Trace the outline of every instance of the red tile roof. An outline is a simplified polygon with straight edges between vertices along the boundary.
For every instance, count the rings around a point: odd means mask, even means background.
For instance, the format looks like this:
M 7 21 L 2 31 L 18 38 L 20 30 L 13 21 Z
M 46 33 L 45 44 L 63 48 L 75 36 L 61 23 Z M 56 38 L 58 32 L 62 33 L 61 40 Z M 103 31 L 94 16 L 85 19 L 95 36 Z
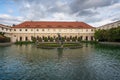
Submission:
M 14 26 L 11 28 L 95 28 L 83 22 L 57 22 L 43 21 L 26 21 L 22 23 Z
M 6 25 L 0 24 L 0 27 L 9 28 L 11 27 Z

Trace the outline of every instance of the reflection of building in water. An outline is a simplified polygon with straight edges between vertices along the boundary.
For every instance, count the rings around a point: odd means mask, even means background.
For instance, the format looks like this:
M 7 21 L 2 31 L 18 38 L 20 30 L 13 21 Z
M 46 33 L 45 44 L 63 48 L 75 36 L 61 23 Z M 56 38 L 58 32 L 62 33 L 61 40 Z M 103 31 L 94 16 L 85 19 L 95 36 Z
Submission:
M 58 60 L 60 60 L 62 58 L 63 54 L 63 48 L 57 48 L 58 56 Z

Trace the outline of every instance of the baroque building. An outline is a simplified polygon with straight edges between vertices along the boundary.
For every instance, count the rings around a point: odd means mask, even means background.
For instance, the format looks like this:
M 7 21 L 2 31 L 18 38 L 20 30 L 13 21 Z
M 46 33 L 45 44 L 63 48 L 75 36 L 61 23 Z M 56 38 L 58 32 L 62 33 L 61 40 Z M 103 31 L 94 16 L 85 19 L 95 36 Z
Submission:
M 108 29 L 115 28 L 120 26 L 120 20 L 118 21 L 104 25 L 97 28 L 98 29 L 106 29 L 104 30 Z
M 5 36 L 10 37 L 11 37 L 10 33 L 11 31 L 11 27 L 6 25 L 0 24 L 0 33 L 5 33 Z
M 79 36 L 81 39 L 82 40 L 89 41 L 94 40 L 94 34 L 95 28 L 83 22 L 57 22 L 41 21 L 26 21 L 22 23 L 14 26 L 12 27 L 11 28 L 10 34 L 11 36 L 11 40 L 12 42 L 21 41 L 32 41 L 32 37 L 37 37 L 35 38 L 39 37 L 41 38 L 46 37 L 50 37 L 55 38 L 59 35 L 57 35 L 58 33 L 63 37 L 72 37 L 70 36 L 75 37 L 76 35 L 77 39 Z

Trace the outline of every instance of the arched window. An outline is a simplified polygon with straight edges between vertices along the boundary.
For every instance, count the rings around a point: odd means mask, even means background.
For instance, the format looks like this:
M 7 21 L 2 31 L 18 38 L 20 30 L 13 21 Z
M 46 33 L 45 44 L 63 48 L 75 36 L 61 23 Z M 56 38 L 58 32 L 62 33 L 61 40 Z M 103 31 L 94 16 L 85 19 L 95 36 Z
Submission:
M 86 36 L 85 40 L 88 41 L 88 36 Z
M 27 31 L 27 29 L 24 30 Z
M 91 36 L 91 40 L 92 42 L 94 38 L 92 37 L 94 36 Z
M 28 41 L 28 37 L 25 37 L 25 41 Z
M 36 30 L 39 31 L 39 29 Z
M 20 37 L 20 41 L 22 41 L 22 37 Z
M 83 37 L 84 36 L 80 36 L 81 41 Z

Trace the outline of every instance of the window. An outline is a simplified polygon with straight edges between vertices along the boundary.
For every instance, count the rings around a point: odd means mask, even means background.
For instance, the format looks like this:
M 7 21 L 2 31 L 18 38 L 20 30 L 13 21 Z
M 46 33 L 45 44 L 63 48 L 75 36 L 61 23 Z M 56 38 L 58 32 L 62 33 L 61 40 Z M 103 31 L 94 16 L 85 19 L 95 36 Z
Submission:
M 88 40 L 88 36 L 86 36 L 85 40 L 87 41 Z
M 94 39 L 93 35 L 92 37 L 91 35 L 91 41 L 95 40 Z
M 4 30 L 3 26 L 2 29 L 3 30 Z
M 41 30 L 44 31 L 44 29 Z
M 81 35 L 80 37 L 81 41 L 83 38 Z
M 20 41 L 22 41 L 22 37 L 20 37 Z
M 27 29 L 24 30 L 27 31 Z
M 30 30 L 33 31 L 33 29 Z
M 90 30 L 93 31 L 93 29 Z
M 86 29 L 86 32 L 88 32 L 88 29 Z
M 6 32 L 8 30 L 6 27 Z
M 19 30 L 22 31 L 22 29 Z
M 16 31 L 16 29 L 13 30 Z
M 28 37 L 25 37 L 25 40 L 28 41 Z
M 36 30 L 39 31 L 39 29 Z

